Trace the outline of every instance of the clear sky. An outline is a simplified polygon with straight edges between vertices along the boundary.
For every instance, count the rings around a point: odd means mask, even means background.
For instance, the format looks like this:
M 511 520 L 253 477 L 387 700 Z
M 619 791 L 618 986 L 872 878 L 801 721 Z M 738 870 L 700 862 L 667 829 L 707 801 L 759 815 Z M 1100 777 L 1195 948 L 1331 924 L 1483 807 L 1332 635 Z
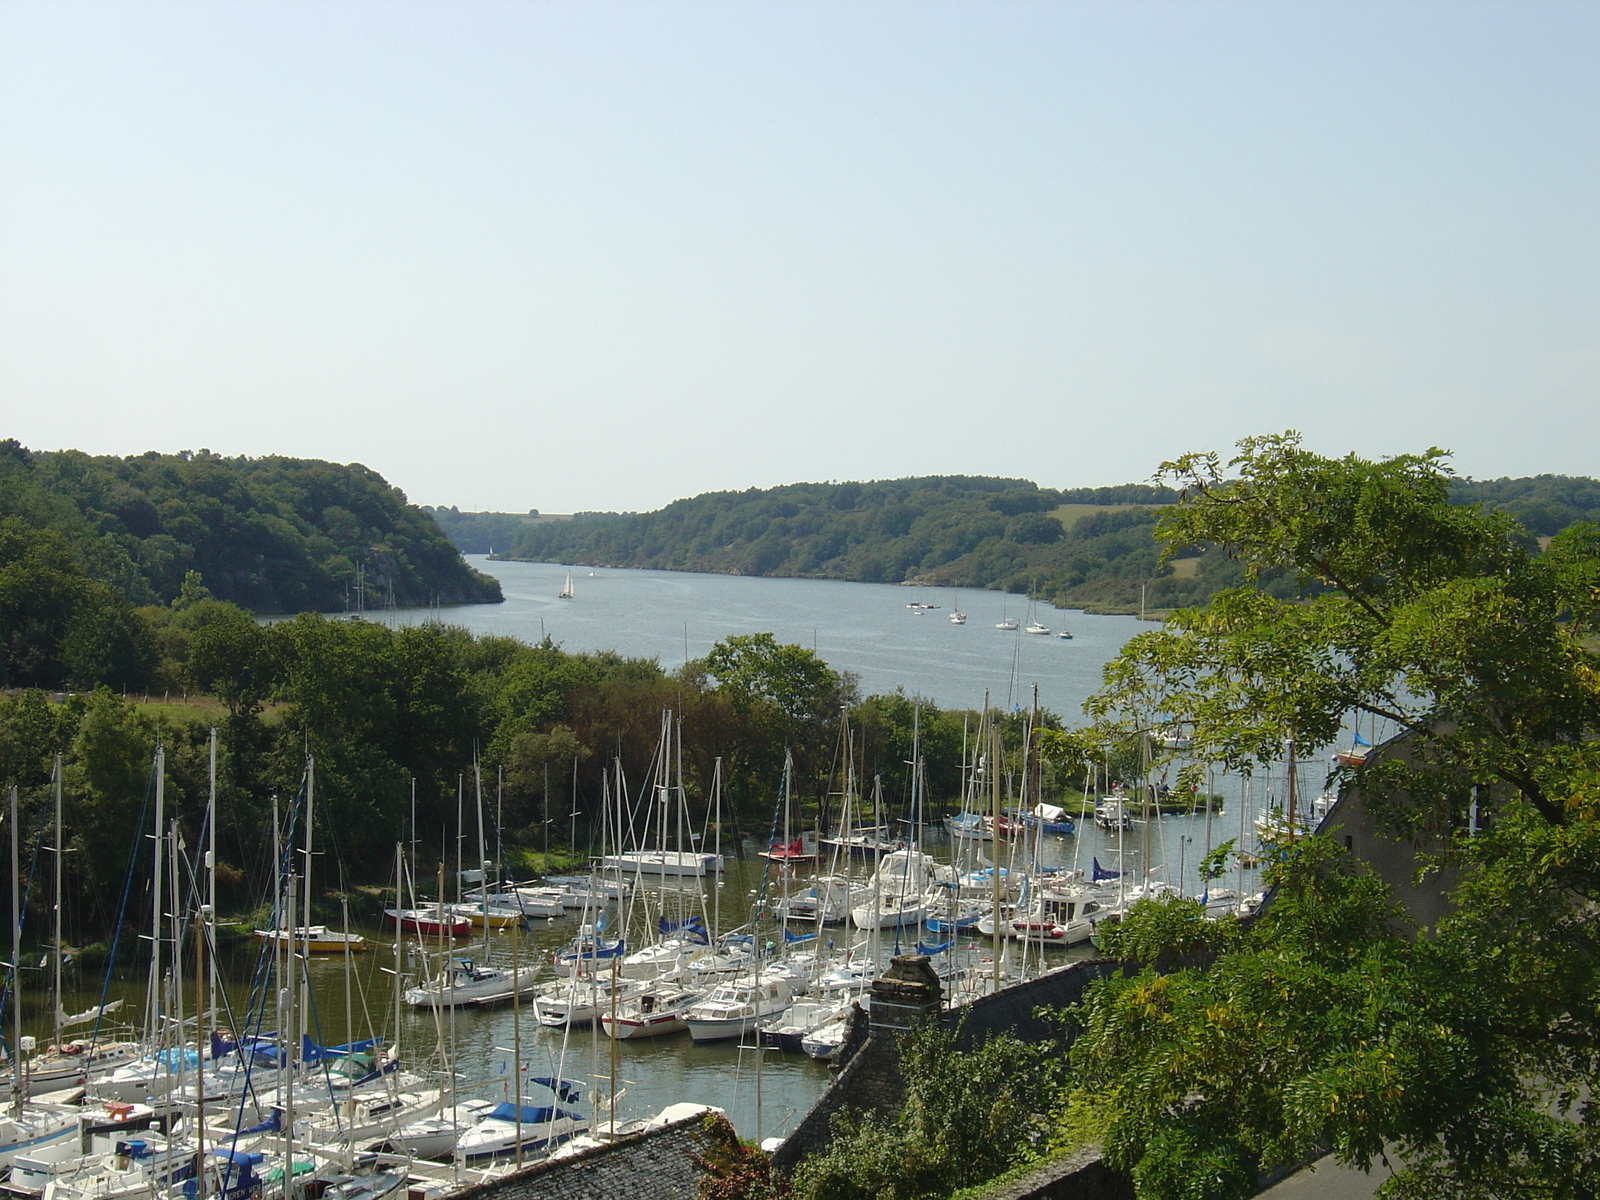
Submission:
M 1067 487 L 1141 480 L 1164 458 L 1294 426 L 1316 450 L 1377 455 L 1444 445 L 1464 474 L 1600 473 L 1600 5 L 1593 3 L 1058 3 L 689 2 L 36 2 L 0 1 L 0 432 L 36 448 L 277 453 L 367 463 L 420 502 L 506 510 L 645 509 L 700 491 L 797 481 L 947 473 L 1005 474 Z

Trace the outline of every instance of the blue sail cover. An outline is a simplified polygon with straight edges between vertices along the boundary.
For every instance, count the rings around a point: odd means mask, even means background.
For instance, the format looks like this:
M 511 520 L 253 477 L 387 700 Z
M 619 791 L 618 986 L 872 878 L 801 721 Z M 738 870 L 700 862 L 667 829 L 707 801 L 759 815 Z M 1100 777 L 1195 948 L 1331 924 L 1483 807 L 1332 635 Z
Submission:
M 280 1132 L 282 1128 L 282 1108 L 274 1106 L 268 1119 L 253 1126 L 239 1130 L 230 1136 L 234 1138 L 261 1133 L 273 1133 Z
M 1124 874 L 1120 871 L 1112 871 L 1101 868 L 1096 856 L 1092 861 L 1092 881 L 1097 882 L 1119 878 Z
M 949 951 L 955 943 L 950 941 L 931 946 L 919 940 L 916 945 L 919 953 L 930 957 Z
M 372 1052 L 382 1041 L 376 1038 L 344 1045 L 323 1047 L 313 1042 L 309 1035 L 302 1035 L 301 1059 L 303 1063 L 312 1064 L 326 1060 L 347 1058 L 360 1053 Z
M 670 921 L 662 917 L 658 918 L 658 931 L 663 934 L 678 933 L 687 940 L 703 945 L 709 945 L 709 935 L 701 916 L 697 914 L 685 920 Z
M 572 1081 L 557 1079 L 550 1077 L 533 1077 L 530 1081 L 552 1090 L 560 1101 L 564 1103 L 577 1103 L 581 1100 L 582 1090 L 580 1086 Z
M 584 1120 L 580 1116 L 552 1106 L 531 1106 L 525 1105 L 520 1107 L 520 1122 L 525 1125 L 547 1124 L 558 1118 L 565 1118 L 577 1121 Z M 502 1102 L 487 1114 L 486 1118 L 515 1123 L 519 1120 L 519 1107 L 509 1102 Z
M 802 934 L 792 933 L 786 929 L 783 932 L 783 937 L 786 944 L 793 944 L 815 940 L 820 936 L 816 933 Z
M 621 956 L 625 949 L 624 940 L 620 938 L 608 943 L 601 943 L 597 946 L 580 938 L 573 941 L 559 956 L 562 961 L 572 961 L 580 958 L 584 960 L 609 959 Z

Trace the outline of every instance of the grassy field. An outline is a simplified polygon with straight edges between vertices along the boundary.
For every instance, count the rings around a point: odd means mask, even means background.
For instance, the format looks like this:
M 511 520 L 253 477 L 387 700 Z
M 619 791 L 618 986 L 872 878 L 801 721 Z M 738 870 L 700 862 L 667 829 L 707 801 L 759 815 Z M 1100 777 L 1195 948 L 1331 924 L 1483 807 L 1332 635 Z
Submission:
M 1094 513 L 1124 511 L 1137 508 L 1162 507 L 1158 506 L 1127 504 L 1113 505 L 1067 504 L 1059 506 L 1047 514 L 1055 518 L 1067 529 L 1071 529 L 1082 517 Z
M 175 724 L 220 724 L 227 715 L 227 708 L 220 700 L 206 696 L 168 695 L 161 696 L 128 697 L 144 713 L 151 716 L 162 717 Z M 282 704 L 268 704 L 263 708 L 262 718 L 265 723 L 272 723 L 286 706 Z

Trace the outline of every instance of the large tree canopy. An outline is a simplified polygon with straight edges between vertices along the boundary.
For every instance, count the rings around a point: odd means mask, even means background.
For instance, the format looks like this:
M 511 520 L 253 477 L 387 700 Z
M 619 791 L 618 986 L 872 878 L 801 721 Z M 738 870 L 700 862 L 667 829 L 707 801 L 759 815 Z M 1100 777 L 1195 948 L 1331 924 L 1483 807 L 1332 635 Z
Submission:
M 1553 823 L 1566 820 L 1576 777 L 1597 763 L 1590 739 L 1600 724 L 1600 664 L 1590 644 L 1600 595 L 1600 529 L 1575 523 L 1542 550 L 1508 515 L 1448 503 L 1452 476 L 1439 449 L 1377 461 L 1324 458 L 1303 449 L 1296 434 L 1245 439 L 1227 477 L 1216 454 L 1193 454 L 1163 465 L 1158 477 L 1179 487 L 1183 500 L 1162 518 L 1156 533 L 1169 549 L 1200 544 L 1222 547 L 1255 577 L 1272 570 L 1293 572 L 1303 595 L 1283 600 L 1246 585 L 1221 592 L 1202 608 L 1180 610 L 1158 631 L 1135 637 L 1110 667 L 1090 713 L 1118 733 L 1177 722 L 1190 732 L 1195 758 L 1243 768 L 1280 757 L 1287 739 L 1308 749 L 1332 743 L 1353 712 L 1383 716 L 1416 738 L 1415 760 L 1374 767 L 1362 784 L 1369 793 L 1408 797 L 1411 819 L 1439 818 L 1441 805 L 1464 805 L 1474 784 L 1507 784 Z
M 1192 904 L 1134 910 L 1118 948 L 1144 961 L 1206 941 L 1217 958 L 1206 970 L 1149 971 L 1097 984 L 1079 1014 L 1079 1098 L 1104 1114 L 1107 1158 L 1133 1175 L 1140 1197 L 1209 1199 L 1252 1195 L 1259 1175 L 1331 1147 L 1345 1163 L 1399 1165 L 1380 1193 L 1387 1197 L 1588 1197 L 1600 1190 L 1600 1017 L 1600 738 L 1600 670 L 1593 627 L 1600 598 L 1600 532 L 1585 523 L 1571 526 L 1542 547 L 1508 516 L 1448 502 L 1452 479 L 1440 450 L 1376 461 L 1315 456 L 1292 434 L 1246 440 L 1225 468 L 1216 455 L 1189 455 L 1161 468 L 1184 496 L 1158 527 L 1167 547 L 1213 545 L 1242 562 L 1251 575 L 1290 571 L 1302 589 L 1295 600 L 1237 587 L 1129 642 L 1089 706 L 1107 740 L 1177 722 L 1190 735 L 1193 758 L 1243 769 L 1277 758 L 1289 738 L 1307 750 L 1333 741 L 1353 713 L 1381 714 L 1408 736 L 1407 750 L 1356 768 L 1363 796 L 1398 826 L 1433 831 L 1437 853 L 1462 865 L 1451 912 L 1423 937 L 1405 927 L 1385 888 L 1325 838 L 1302 839 L 1273 870 L 1279 890 L 1263 917 L 1245 932 L 1209 931 Z M 1476 798 L 1489 829 L 1469 832 L 1456 818 Z

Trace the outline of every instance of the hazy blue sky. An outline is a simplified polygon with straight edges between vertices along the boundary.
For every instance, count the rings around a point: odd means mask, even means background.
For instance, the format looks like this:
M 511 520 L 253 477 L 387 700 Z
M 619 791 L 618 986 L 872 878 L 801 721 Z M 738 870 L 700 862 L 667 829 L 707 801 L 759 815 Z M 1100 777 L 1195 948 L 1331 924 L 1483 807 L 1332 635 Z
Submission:
M 1026 476 L 1057 487 L 1140 480 L 1163 458 L 1293 426 L 1318 450 L 1379 454 L 1444 445 L 1469 475 L 1600 472 L 1600 9 L 1595 3 L 797 3 L 332 3 L 5 3 L 0 18 L 0 429 L 37 448 L 278 453 L 366 462 L 421 502 L 504 509 L 652 508 L 683 494 L 791 481 L 956 472 Z

